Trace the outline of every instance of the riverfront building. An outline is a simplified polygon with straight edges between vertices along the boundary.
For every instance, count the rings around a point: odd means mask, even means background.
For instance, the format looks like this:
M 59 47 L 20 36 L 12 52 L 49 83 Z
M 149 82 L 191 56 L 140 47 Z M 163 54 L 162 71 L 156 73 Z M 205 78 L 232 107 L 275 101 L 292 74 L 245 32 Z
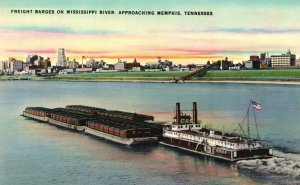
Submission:
M 22 71 L 23 69 L 23 61 L 19 60 L 17 60 L 14 58 L 10 57 L 8 63 L 8 68 L 9 68 L 11 72 L 16 71 Z
M 31 63 L 33 65 L 37 66 L 41 66 L 44 60 L 44 58 L 40 56 L 36 55 L 28 55 L 26 59 L 26 63 Z
M 271 67 L 282 67 L 291 66 L 295 66 L 296 59 L 296 55 L 292 54 L 291 53 L 289 49 L 286 54 L 278 55 L 271 55 Z
M 69 69 L 74 69 L 78 67 L 79 66 L 79 62 L 77 62 L 74 58 L 73 61 L 70 61 L 68 57 L 67 62 L 68 60 L 67 65 L 68 68 L 69 66 Z
M 67 65 L 66 57 L 65 54 L 65 50 L 63 48 L 59 48 L 58 51 L 57 63 L 56 66 L 66 67 Z
M 51 66 L 51 62 L 49 56 L 43 63 L 43 68 L 46 69 L 50 68 Z
M 132 63 L 127 63 L 127 69 L 130 71 L 141 71 L 141 67 L 140 63 L 137 62 L 136 57 Z
M 4 61 L 0 62 L 0 70 L 1 72 L 6 70 L 8 67 L 7 63 L 8 65 L 7 61 Z
M 96 60 L 92 58 L 90 59 L 86 62 L 86 66 L 89 67 L 98 69 L 99 68 L 104 68 L 102 67 L 106 64 L 103 60 L 99 61 L 96 61 Z
M 11 71 L 22 71 L 23 69 L 23 61 L 17 60 L 15 61 L 13 61 L 9 62 L 9 67 Z
M 123 61 L 119 60 L 118 63 L 114 64 L 114 69 L 117 70 L 127 70 L 128 68 L 127 67 L 127 63 L 125 62 L 121 62 Z
M 250 58 L 250 60 L 246 61 L 245 62 L 245 68 L 250 69 L 258 69 L 260 68 L 260 64 L 261 62 L 259 56 L 255 55 L 251 55 Z
M 300 66 L 300 58 L 298 59 L 296 59 L 296 66 Z

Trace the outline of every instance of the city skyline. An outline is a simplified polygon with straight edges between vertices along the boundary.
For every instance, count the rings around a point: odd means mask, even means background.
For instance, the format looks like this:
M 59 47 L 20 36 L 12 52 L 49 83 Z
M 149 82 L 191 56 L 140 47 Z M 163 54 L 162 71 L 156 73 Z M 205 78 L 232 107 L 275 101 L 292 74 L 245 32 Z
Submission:
M 300 7 L 300 1 L 275 1 L 271 3 L 256 1 L 246 2 L 237 0 L 232 3 L 225 3 L 219 0 L 209 1 L 190 1 L 186 3 L 175 1 L 171 3 L 160 1 L 149 2 L 145 1 L 133 1 L 129 4 L 122 1 L 116 1 L 112 3 L 108 1 L 77 1 L 71 4 L 67 1 L 54 1 L 50 4 L 46 1 L 30 1 L 16 2 L 12 1 L 0 2 L 1 7 L 0 20 L 0 42 L 5 44 L 0 45 L 0 60 L 5 60 L 10 56 L 23 60 L 28 54 L 35 54 L 50 57 L 52 61 L 57 61 L 57 48 L 65 48 L 67 57 L 79 59 L 83 56 L 105 60 L 109 62 L 115 61 L 119 58 L 130 61 L 136 58 L 143 63 L 156 60 L 158 56 L 175 62 L 184 64 L 219 60 L 226 57 L 234 61 L 242 61 L 248 59 L 249 55 L 258 54 L 266 51 L 271 54 L 283 54 L 288 49 L 297 55 L 300 51 L 299 41 L 300 35 L 297 11 Z M 39 15 L 17 14 L 10 14 L 12 9 L 40 9 L 85 10 L 115 10 L 115 15 L 51 15 L 45 14 Z M 128 15 L 118 15 L 120 10 L 145 11 L 158 11 L 162 10 L 171 11 L 212 11 L 214 16 L 188 16 Z

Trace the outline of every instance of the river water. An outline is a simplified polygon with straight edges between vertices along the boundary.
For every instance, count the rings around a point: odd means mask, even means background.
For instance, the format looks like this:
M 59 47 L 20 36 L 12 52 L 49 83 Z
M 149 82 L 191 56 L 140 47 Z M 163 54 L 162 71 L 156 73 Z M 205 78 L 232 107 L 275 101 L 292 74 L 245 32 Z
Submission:
M 300 184 L 300 86 L 289 85 L 198 83 L 173 84 L 169 83 L 133 83 L 85 82 L 1 81 L 0 89 L 0 184 L 148 184 L 254 184 Z M 95 106 L 112 110 L 119 110 L 154 115 L 156 121 L 171 121 L 174 114 L 175 103 L 180 101 L 182 109 L 191 110 L 193 101 L 198 102 L 198 113 L 202 123 L 214 128 L 227 131 L 234 129 L 243 118 L 251 99 L 259 102 L 262 106 L 262 110 L 256 112 L 260 136 L 266 143 L 274 148 L 276 157 L 268 160 L 262 160 L 242 161 L 236 164 L 232 164 L 159 145 L 143 146 L 125 146 L 113 143 L 109 141 L 96 139 L 86 135 L 69 131 L 46 124 L 26 119 L 20 115 L 26 106 L 40 106 L 52 108 L 75 104 Z M 254 138 L 257 132 L 252 128 L 251 133 Z

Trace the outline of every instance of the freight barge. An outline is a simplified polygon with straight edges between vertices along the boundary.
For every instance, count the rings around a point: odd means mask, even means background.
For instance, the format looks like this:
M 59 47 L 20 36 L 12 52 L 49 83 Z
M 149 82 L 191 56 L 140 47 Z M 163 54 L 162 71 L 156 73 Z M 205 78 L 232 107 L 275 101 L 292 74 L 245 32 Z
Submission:
M 91 114 L 85 114 L 67 109 L 61 108 L 51 109 L 40 107 L 28 107 L 23 112 L 23 116 L 32 119 L 40 121 L 49 123 L 56 126 L 71 129 L 71 130 L 84 131 L 86 123 L 87 120 L 91 119 L 95 115 Z
M 99 120 L 88 121 L 87 126 L 85 132 L 92 135 L 102 138 L 103 138 L 123 144 L 128 145 L 146 143 L 153 143 L 158 142 L 158 137 L 157 137 L 153 134 L 151 129 L 147 128 L 136 128 L 129 126 L 131 125 L 113 124 L 101 121 Z
M 93 114 L 83 113 L 62 108 L 55 108 L 57 109 L 52 109 L 50 114 L 49 115 L 49 123 L 54 125 L 70 129 L 79 131 L 83 131 L 85 130 L 86 122 L 87 121 L 93 118 L 94 116 Z
M 197 107 L 196 102 L 193 102 L 193 118 L 191 122 L 191 115 L 183 114 L 180 109 L 180 105 L 178 102 L 176 105 L 175 121 L 168 125 L 166 125 L 163 131 L 163 139 L 160 143 L 164 145 L 177 148 L 199 154 L 229 161 L 235 161 L 248 159 L 269 158 L 273 156 L 273 149 L 263 146 L 262 141 L 245 136 L 240 135 L 233 133 L 225 133 L 217 130 L 209 129 L 202 127 L 201 122 L 198 122 L 197 115 Z M 249 112 L 250 104 L 248 110 Z
M 23 116 L 32 119 L 49 123 L 56 126 L 78 131 L 82 131 L 88 134 L 106 139 L 126 145 L 146 143 L 156 143 L 162 134 L 162 125 L 146 122 L 150 120 L 153 121 L 155 117 L 146 115 L 119 111 L 112 111 L 100 108 L 77 105 L 71 105 L 64 108 L 51 109 L 40 107 L 28 107 L 23 112 Z
M 51 109 L 40 107 L 27 107 L 23 112 L 23 116 L 28 118 L 31 119 L 32 119 L 44 122 L 48 122 L 49 120 L 49 113 Z

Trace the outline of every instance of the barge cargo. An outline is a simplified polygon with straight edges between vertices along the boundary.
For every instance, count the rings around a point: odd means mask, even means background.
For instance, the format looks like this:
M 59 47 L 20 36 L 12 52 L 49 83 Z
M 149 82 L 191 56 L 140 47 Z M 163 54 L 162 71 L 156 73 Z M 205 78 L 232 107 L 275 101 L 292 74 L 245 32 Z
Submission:
M 55 108 L 57 109 L 52 109 L 50 113 L 49 114 L 49 123 L 53 124 L 54 125 L 70 129 L 80 131 L 84 131 L 85 129 L 86 121 L 87 121 L 93 118 L 95 116 L 92 114 L 87 114 L 89 113 L 84 114 L 80 112 L 74 111 L 68 109 L 62 108 Z
M 164 145 L 177 148 L 210 157 L 221 159 L 228 161 L 237 161 L 239 160 L 250 159 L 269 158 L 273 156 L 273 151 L 271 148 L 265 147 L 259 139 L 250 138 L 250 134 L 246 136 L 239 135 L 235 133 L 225 133 L 221 131 L 206 128 L 201 126 L 201 122 L 198 122 L 197 115 L 197 106 L 195 101 L 193 104 L 193 119 L 191 122 L 191 116 L 182 113 L 180 109 L 180 105 L 178 102 L 176 105 L 175 122 L 165 126 L 163 133 L 163 139 L 160 143 Z M 250 104 L 248 110 L 249 112 Z
M 82 131 L 88 134 L 106 139 L 123 144 L 129 145 L 133 144 L 150 143 L 158 142 L 158 138 L 160 138 L 162 134 L 162 125 L 154 124 L 156 123 L 145 122 L 145 120 L 154 120 L 153 116 L 117 111 L 111 111 L 100 108 L 77 105 L 69 106 L 65 108 L 48 109 L 41 107 L 27 107 L 23 113 L 23 116 L 36 120 L 46 122 L 53 125 L 73 130 Z
M 108 110 L 100 108 L 86 106 L 78 105 L 70 105 L 65 107 L 68 109 L 82 112 L 83 112 L 95 114 L 101 116 L 116 118 L 127 119 L 125 120 L 142 121 L 153 121 L 154 119 L 154 117 L 153 116 L 140 114 L 127 112 L 112 110 Z
M 122 144 L 126 145 L 139 144 L 150 143 L 154 143 L 158 142 L 158 138 L 156 137 L 149 137 L 131 138 L 125 138 L 117 136 L 107 133 L 103 132 L 87 127 L 85 128 L 85 132 L 89 134 L 97 137 L 102 138 L 116 142 Z
M 23 112 L 23 116 L 28 118 L 31 119 L 32 119 L 44 122 L 48 122 L 49 120 L 49 112 L 51 109 L 40 107 L 27 107 Z
M 70 110 L 62 108 L 51 109 L 40 107 L 28 107 L 23 112 L 23 116 L 32 119 L 49 123 L 50 124 L 57 126 L 62 127 L 73 130 L 80 131 L 84 131 L 86 122 L 87 120 L 92 119 L 92 114 L 85 115 L 80 112 L 77 112 Z
M 129 145 L 131 144 L 150 143 L 154 143 L 158 141 L 159 133 L 158 129 L 144 125 L 142 122 L 140 122 L 125 120 L 114 118 L 99 117 L 98 120 L 87 121 L 87 125 L 86 132 L 94 135 L 115 141 L 120 143 Z

